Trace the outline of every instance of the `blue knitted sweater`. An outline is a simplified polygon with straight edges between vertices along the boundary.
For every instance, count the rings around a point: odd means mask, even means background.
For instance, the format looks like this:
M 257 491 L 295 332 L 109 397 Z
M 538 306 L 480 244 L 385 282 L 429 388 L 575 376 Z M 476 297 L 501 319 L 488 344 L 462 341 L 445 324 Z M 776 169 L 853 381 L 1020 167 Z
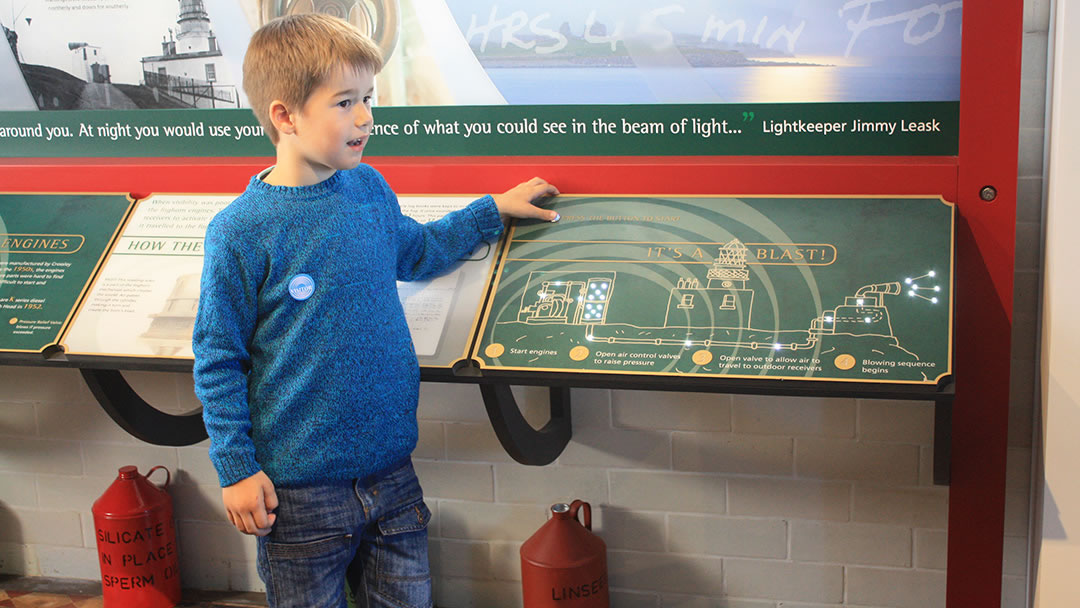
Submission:
M 207 228 L 200 298 L 193 338 L 195 388 L 211 443 L 209 452 L 223 488 L 263 470 L 276 485 L 293 486 L 360 477 L 377 472 L 409 455 L 417 442 L 418 364 L 396 289 L 396 281 L 421 279 L 440 273 L 471 250 L 481 240 L 497 236 L 503 227 L 493 200 L 489 195 L 424 226 L 402 214 L 396 197 L 381 175 L 367 165 L 337 173 L 322 183 L 303 187 L 271 186 L 255 175 L 244 193 L 216 216 Z

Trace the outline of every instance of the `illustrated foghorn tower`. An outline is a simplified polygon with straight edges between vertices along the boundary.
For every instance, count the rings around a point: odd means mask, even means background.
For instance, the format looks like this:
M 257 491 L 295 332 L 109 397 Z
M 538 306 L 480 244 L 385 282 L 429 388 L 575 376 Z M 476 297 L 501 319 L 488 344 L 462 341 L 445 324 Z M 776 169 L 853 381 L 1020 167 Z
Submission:
M 749 274 L 746 262 L 748 250 L 738 239 L 733 239 L 719 249 L 718 257 L 707 274 L 708 288 L 732 288 L 745 289 Z
M 719 247 L 718 256 L 707 273 L 708 285 L 703 289 L 697 278 L 684 278 L 679 280 L 676 288 L 671 289 L 664 327 L 712 327 L 737 329 L 750 327 L 754 290 L 746 288 L 749 272 L 746 261 L 748 250 L 737 238 Z

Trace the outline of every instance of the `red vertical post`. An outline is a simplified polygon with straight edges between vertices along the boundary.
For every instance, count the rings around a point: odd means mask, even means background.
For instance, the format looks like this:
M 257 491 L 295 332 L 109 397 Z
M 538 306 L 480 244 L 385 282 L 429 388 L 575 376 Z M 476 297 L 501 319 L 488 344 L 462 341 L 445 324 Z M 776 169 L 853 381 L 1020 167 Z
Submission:
M 1015 234 L 1017 159 L 1023 0 L 972 0 L 964 4 L 961 78 L 956 281 L 956 347 L 954 351 L 956 388 L 952 435 L 952 463 L 948 531 L 947 607 L 953 608 L 972 606 L 991 607 L 1000 606 L 1007 444 Z

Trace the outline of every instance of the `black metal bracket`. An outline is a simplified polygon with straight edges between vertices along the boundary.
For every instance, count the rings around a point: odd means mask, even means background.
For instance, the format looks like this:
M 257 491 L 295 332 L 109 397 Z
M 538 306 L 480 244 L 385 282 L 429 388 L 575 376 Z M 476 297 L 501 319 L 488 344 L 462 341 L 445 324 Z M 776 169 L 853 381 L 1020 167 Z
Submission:
M 567 386 L 549 387 L 550 409 L 550 420 L 538 431 L 526 421 L 508 384 L 485 384 L 480 384 L 481 393 L 491 423 L 502 446 L 513 459 L 521 464 L 541 466 L 553 462 L 562 452 L 572 436 L 570 390 Z
M 175 415 L 160 411 L 149 404 L 138 395 L 118 370 L 81 368 L 80 372 L 97 401 L 113 420 L 127 432 L 139 439 L 155 445 L 178 446 L 192 445 L 208 438 L 203 422 L 201 409 L 185 414 Z
M 952 434 L 953 395 L 949 394 L 947 398 L 939 398 L 934 401 L 934 413 L 935 417 L 933 442 L 933 484 L 938 485 L 949 485 L 951 480 L 951 456 Z
M 570 388 L 566 386 L 549 387 L 550 419 L 541 429 L 534 429 L 523 416 L 509 385 L 481 383 L 480 390 L 490 421 L 502 446 L 513 459 L 523 464 L 541 466 L 553 462 L 564 450 L 572 435 Z M 154 445 L 181 446 L 192 445 L 207 438 L 201 410 L 175 415 L 158 410 L 141 398 L 117 369 L 79 368 L 81 375 L 99 404 L 118 425 L 134 437 Z
M 792 382 L 702 381 L 691 383 L 647 377 L 622 376 L 617 383 L 604 375 L 526 374 L 486 377 L 468 366 L 447 373 L 440 369 L 422 369 L 422 381 L 478 383 L 491 424 L 502 446 L 513 459 L 522 464 L 540 466 L 551 463 L 562 453 L 572 436 L 570 387 L 611 388 L 805 396 L 812 395 L 839 397 L 900 399 L 932 402 L 934 406 L 933 481 L 934 485 L 948 485 L 950 481 L 954 384 L 947 380 L 937 387 L 902 387 L 875 385 L 843 386 Z M 156 362 L 108 361 L 110 368 L 84 367 L 92 362 L 64 361 L 67 366 L 77 366 L 95 398 L 115 422 L 133 436 L 156 445 L 180 446 L 196 444 L 207 437 L 200 411 L 174 415 L 157 410 L 138 395 L 115 367 L 161 371 L 190 371 L 190 366 Z M 549 387 L 550 419 L 540 430 L 534 428 L 523 418 L 510 385 Z M 39 360 L 30 364 L 56 364 Z M 16 364 L 29 364 L 20 360 Z

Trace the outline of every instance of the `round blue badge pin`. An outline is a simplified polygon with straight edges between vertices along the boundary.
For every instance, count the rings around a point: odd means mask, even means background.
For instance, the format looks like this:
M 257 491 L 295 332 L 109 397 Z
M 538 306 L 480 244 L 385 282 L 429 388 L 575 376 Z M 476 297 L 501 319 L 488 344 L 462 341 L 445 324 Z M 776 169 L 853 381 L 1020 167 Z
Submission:
M 315 283 L 311 276 L 307 274 L 298 274 L 291 279 L 288 286 L 289 293 L 292 298 L 298 301 L 302 301 L 308 299 L 313 295 L 315 288 Z

